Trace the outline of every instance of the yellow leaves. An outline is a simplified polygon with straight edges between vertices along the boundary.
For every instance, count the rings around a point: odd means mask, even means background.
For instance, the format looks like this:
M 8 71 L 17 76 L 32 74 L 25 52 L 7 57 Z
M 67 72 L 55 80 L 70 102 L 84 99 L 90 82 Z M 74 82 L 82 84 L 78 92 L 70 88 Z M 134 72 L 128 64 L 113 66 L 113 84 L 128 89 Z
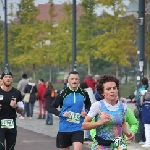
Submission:
M 135 51 L 135 47 L 130 37 L 130 31 L 128 28 L 124 28 L 123 23 L 122 23 L 116 28 L 112 28 L 112 30 L 104 33 L 105 34 L 99 35 L 98 35 L 95 41 L 98 47 L 98 49 L 99 50 L 95 51 L 95 58 L 104 58 L 104 60 L 111 62 L 119 63 L 120 64 L 125 66 L 129 66 L 130 64 L 128 58 L 132 51 L 133 52 L 132 55 L 132 56 L 136 56 L 133 54 Z M 120 22 L 123 21 L 120 17 Z M 131 59 L 131 56 L 130 57 Z

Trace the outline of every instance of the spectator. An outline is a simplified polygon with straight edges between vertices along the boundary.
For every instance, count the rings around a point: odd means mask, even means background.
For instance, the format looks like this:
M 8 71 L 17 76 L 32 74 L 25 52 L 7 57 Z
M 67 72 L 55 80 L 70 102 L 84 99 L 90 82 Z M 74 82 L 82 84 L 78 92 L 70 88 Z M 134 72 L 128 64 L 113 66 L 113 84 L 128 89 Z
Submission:
M 142 113 L 142 123 L 144 124 L 145 130 L 145 137 L 146 141 L 145 142 L 143 146 L 142 144 L 142 147 L 149 148 L 150 148 L 150 87 L 148 87 L 147 90 L 147 92 L 143 95 L 141 97 Z
M 24 91 L 25 87 L 28 83 L 27 76 L 28 75 L 24 73 L 23 75 L 22 73 L 22 78 L 19 82 L 17 88 L 21 93 L 24 98 Z
M 45 119 L 46 112 L 45 107 L 45 101 L 44 94 L 46 91 L 46 87 L 43 79 L 39 79 L 38 83 L 39 81 L 38 91 L 38 95 L 37 96 L 39 103 L 39 115 L 37 119 Z M 42 112 L 43 109 L 43 114 Z
M 80 84 L 80 88 L 85 89 L 83 90 L 87 91 L 88 94 L 91 102 L 92 105 L 96 100 L 93 93 L 92 89 L 89 87 L 88 87 L 87 83 L 83 82 L 81 83 Z
M 27 75 L 25 72 L 23 75 L 22 73 L 22 78 L 19 82 L 17 86 L 17 89 L 21 92 L 22 98 L 23 99 L 25 94 L 24 91 L 26 85 L 28 84 Z M 27 108 L 27 117 L 29 117 L 29 105 Z
M 49 112 L 49 109 L 51 105 L 55 98 L 55 91 L 53 86 L 51 82 L 46 82 L 46 91 L 44 95 L 44 96 L 46 99 L 45 106 L 47 113 L 46 121 L 46 125 L 53 125 L 53 117 L 52 113 Z
M 88 87 L 92 88 L 93 92 L 95 92 L 95 87 L 96 83 L 94 79 L 93 79 L 91 74 L 87 75 L 87 76 L 84 80 L 85 83 L 87 83 Z
M 26 103 L 25 101 L 24 106 L 24 112 L 22 116 L 18 118 L 23 119 L 24 119 L 25 114 L 27 111 L 28 106 L 30 108 L 29 111 L 30 109 L 29 116 L 30 118 L 28 119 L 32 119 L 33 115 L 34 105 L 36 100 L 37 88 L 35 84 L 35 82 L 34 84 L 32 78 L 29 78 L 28 81 L 28 83 L 25 88 L 24 93 L 30 93 L 30 96 L 29 103 Z
M 137 104 L 140 108 L 140 113 L 139 117 L 140 115 L 139 121 L 139 125 L 141 136 L 141 138 L 139 144 L 144 144 L 145 140 L 145 133 L 144 124 L 142 122 L 142 109 L 140 103 L 141 94 L 142 95 L 146 94 L 145 93 L 145 91 L 148 87 L 148 79 L 146 77 L 142 77 L 144 78 L 141 80 L 141 86 L 138 90 L 136 94 L 136 102 Z
M 64 88 L 68 87 L 68 76 L 67 73 L 64 77 Z

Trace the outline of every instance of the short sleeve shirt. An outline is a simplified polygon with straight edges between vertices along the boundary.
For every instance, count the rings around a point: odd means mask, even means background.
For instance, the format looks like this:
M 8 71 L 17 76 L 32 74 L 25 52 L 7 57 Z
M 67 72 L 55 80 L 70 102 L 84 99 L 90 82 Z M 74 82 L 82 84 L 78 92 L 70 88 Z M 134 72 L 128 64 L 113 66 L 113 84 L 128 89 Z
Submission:
M 90 109 L 90 110 L 87 115 L 92 118 L 94 118 L 99 112 L 101 105 L 99 101 L 98 101 L 94 103 L 93 103 Z M 119 100 L 117 104 L 113 105 L 112 105 L 108 103 L 104 100 L 103 100 L 106 107 L 109 111 L 116 111 L 119 107 L 119 103 L 120 105 Z M 123 103 L 124 111 L 124 113 L 126 113 L 127 105 Z
M 21 102 L 22 100 L 21 92 L 18 90 L 12 87 L 13 88 L 9 91 L 4 91 L 0 86 L 0 102 L 1 106 L 0 113 L 0 119 L 15 119 L 16 117 L 16 109 L 11 107 L 10 104 L 11 100 L 15 99 L 14 98 L 16 99 L 16 103 Z

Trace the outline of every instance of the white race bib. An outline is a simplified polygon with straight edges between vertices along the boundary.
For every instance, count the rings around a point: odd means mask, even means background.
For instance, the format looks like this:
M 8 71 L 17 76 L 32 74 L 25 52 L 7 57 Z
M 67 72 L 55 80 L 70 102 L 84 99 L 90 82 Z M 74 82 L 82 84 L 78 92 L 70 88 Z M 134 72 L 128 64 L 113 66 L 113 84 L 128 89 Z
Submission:
M 70 114 L 67 119 L 68 122 L 71 122 L 79 124 L 80 122 L 80 114 L 79 113 L 75 113 L 70 111 L 69 114 L 70 112 Z
M 10 129 L 14 128 L 14 123 L 13 119 L 2 119 L 1 122 L 1 128 L 5 128 Z
M 127 146 L 126 143 L 122 137 L 117 137 L 119 138 L 115 138 L 113 145 L 113 149 L 116 150 L 127 150 Z

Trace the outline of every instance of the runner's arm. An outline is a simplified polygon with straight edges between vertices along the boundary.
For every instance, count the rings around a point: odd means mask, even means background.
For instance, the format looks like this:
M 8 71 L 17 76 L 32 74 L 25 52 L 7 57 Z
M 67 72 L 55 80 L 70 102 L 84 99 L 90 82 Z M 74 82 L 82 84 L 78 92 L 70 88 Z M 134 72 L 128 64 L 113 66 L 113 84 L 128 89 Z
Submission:
M 126 115 L 126 122 L 128 123 L 130 127 L 129 131 L 135 133 L 137 132 L 139 126 L 139 122 L 138 121 L 135 117 L 131 109 L 127 108 Z
M 91 106 L 91 102 L 89 96 L 87 92 L 85 92 L 85 94 L 86 98 L 84 102 L 85 106 L 85 111 L 88 112 L 89 111 Z
M 53 103 L 51 105 L 49 109 L 49 112 L 56 115 L 57 116 L 59 116 L 60 112 L 58 109 L 59 106 L 63 106 L 62 105 L 63 100 L 61 94 L 58 94 L 55 99 Z

